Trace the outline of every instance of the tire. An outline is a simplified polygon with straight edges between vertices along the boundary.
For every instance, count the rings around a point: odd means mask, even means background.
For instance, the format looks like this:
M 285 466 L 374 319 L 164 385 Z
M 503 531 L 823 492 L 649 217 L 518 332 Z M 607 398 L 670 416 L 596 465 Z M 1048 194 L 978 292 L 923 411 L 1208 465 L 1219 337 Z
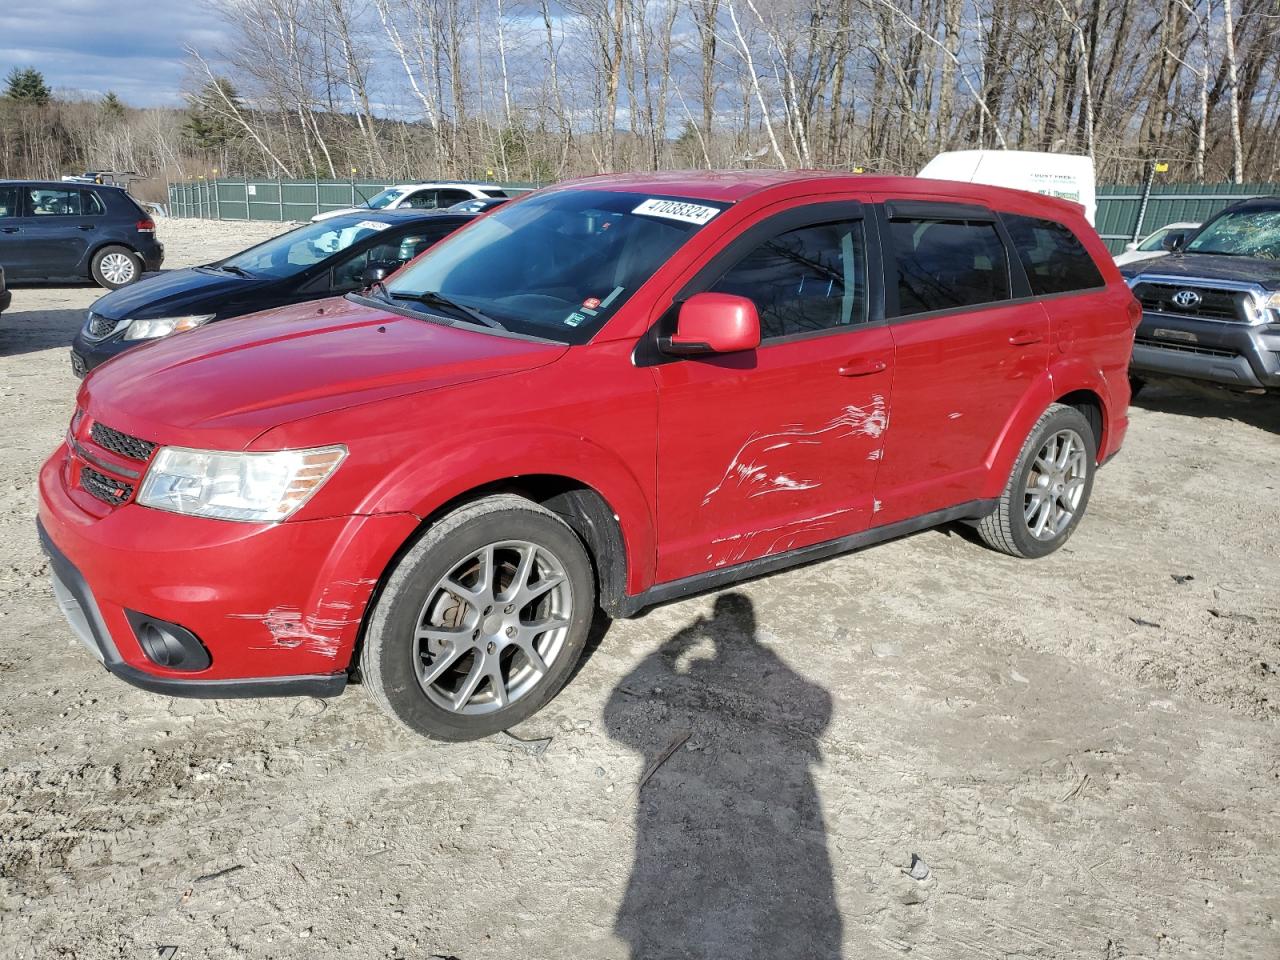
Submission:
M 994 512 L 977 523 L 976 530 L 985 543 L 994 549 L 1019 558 L 1036 558 L 1045 556 L 1061 547 L 1076 529 L 1087 507 L 1096 470 L 1097 442 L 1089 422 L 1077 409 L 1054 403 L 1038 420 L 1029 433 Z M 1075 449 L 1066 454 L 1067 468 L 1060 472 L 1043 470 L 1042 454 L 1063 454 L 1064 446 L 1047 449 L 1051 441 L 1060 443 L 1070 435 Z
M 534 714 L 555 696 L 571 676 L 585 646 L 597 599 L 591 560 L 576 533 L 558 515 L 520 496 L 498 494 L 461 507 L 430 527 L 395 566 L 373 610 L 360 659 L 361 674 L 373 699 L 386 713 L 416 733 L 438 740 L 459 741 L 478 739 L 512 727 Z M 485 568 L 496 572 L 486 593 Z M 517 577 L 528 569 L 521 581 L 526 589 L 517 593 Z M 519 600 L 539 590 L 543 592 L 524 604 Z
M 104 288 L 117 289 L 137 281 L 142 276 L 143 266 L 141 258 L 131 250 L 126 247 L 118 245 L 109 245 L 94 253 L 91 265 L 91 271 L 94 281 Z

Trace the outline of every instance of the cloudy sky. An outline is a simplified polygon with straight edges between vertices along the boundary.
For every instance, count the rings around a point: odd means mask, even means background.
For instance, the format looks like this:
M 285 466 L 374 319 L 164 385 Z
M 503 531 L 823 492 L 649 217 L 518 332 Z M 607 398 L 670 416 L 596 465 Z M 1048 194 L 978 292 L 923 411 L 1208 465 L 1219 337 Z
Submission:
M 16 66 L 39 68 L 52 88 L 93 96 L 112 90 L 133 106 L 173 105 L 180 103 L 185 43 L 207 48 L 218 45 L 220 24 L 198 0 L 0 0 L 0 79 Z

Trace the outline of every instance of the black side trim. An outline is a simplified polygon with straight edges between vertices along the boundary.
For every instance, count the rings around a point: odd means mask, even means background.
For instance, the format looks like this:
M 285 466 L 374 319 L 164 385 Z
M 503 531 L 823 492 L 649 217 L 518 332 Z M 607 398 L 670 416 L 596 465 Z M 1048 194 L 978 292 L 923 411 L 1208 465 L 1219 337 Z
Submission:
M 86 645 L 92 645 L 102 658 L 104 666 L 116 677 L 140 689 L 171 696 L 194 698 L 235 698 L 281 696 L 300 696 L 333 697 L 343 692 L 347 682 L 346 673 L 248 679 L 206 680 L 163 678 L 150 675 L 124 662 L 111 639 L 88 584 L 75 566 L 54 544 L 41 523 L 37 519 L 37 529 L 41 547 L 49 557 L 56 588 L 61 587 L 74 601 L 72 610 L 60 603 L 73 628 Z
M 657 585 L 639 595 L 622 597 L 612 615 L 623 617 L 634 616 L 649 607 L 763 576 L 783 569 L 802 565 L 857 550 L 956 520 L 982 518 L 996 510 L 999 501 L 992 499 L 971 501 L 906 520 L 817 544 Z
M 250 679 L 216 680 L 195 680 L 160 678 L 145 673 L 126 664 L 107 664 L 108 670 L 119 679 L 146 691 L 180 698 L 220 698 L 232 699 L 285 696 L 311 696 L 325 698 L 335 697 L 343 692 L 347 682 L 347 674 L 311 675 Z

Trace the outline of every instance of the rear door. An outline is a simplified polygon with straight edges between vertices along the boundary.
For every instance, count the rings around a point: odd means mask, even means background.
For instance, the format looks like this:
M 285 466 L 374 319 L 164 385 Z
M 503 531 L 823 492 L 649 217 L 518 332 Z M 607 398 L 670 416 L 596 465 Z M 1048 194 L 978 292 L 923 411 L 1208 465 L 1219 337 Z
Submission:
M 944 509 L 977 498 L 987 471 L 986 460 L 1008 420 L 1036 378 L 1048 367 L 1049 328 L 1046 310 L 1031 297 L 1026 278 L 995 212 L 980 206 L 929 201 L 888 199 L 879 210 L 885 261 L 885 298 L 895 347 L 894 408 L 877 484 L 879 505 L 874 524 L 882 525 Z
M 5 267 L 7 279 L 14 280 L 31 276 L 30 270 L 34 265 L 25 245 L 24 229 L 27 220 L 22 215 L 22 192 L 18 184 L 0 184 L 0 265 Z
M 735 566 L 854 533 L 868 527 L 873 507 L 874 482 L 888 416 L 893 363 L 892 338 L 883 319 L 878 285 L 867 282 L 879 272 L 874 223 L 865 221 L 863 204 L 853 200 L 794 206 L 748 228 L 703 267 L 676 300 L 707 290 L 745 296 L 757 304 L 763 339 L 756 351 L 699 358 L 657 358 L 654 366 L 659 400 L 658 523 L 658 580 L 671 581 L 718 568 Z

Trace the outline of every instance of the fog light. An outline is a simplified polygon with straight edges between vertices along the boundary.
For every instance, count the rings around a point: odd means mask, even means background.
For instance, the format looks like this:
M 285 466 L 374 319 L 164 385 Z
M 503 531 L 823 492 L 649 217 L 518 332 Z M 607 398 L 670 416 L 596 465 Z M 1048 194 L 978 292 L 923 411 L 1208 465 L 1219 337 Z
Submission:
M 126 610 L 126 616 L 145 656 L 156 665 L 169 669 L 184 671 L 198 671 L 208 668 L 212 661 L 207 649 L 193 633 L 180 626 L 135 612 Z

